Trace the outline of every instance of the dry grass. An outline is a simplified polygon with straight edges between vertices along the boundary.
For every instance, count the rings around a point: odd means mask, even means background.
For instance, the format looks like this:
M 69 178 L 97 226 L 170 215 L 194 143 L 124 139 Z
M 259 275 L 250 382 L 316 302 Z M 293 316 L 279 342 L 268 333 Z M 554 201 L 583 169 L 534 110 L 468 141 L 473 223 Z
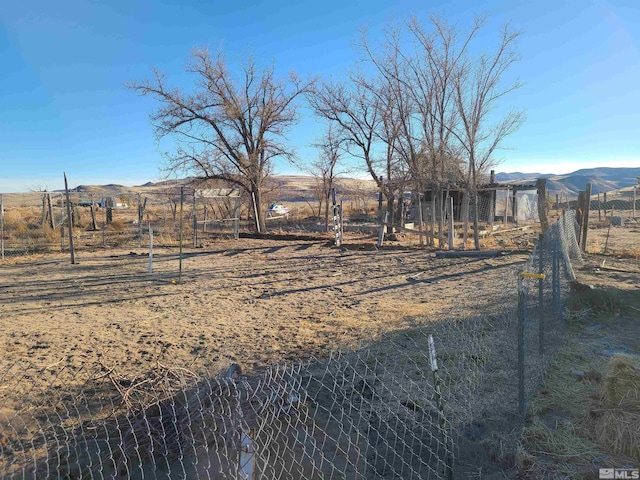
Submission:
M 619 290 L 615 288 L 597 288 L 577 282 L 573 282 L 570 286 L 573 294 L 568 298 L 567 305 L 570 311 L 575 312 L 588 309 L 595 314 L 603 315 L 618 314 L 625 310 L 625 303 Z
M 596 438 L 600 443 L 609 447 L 615 452 L 629 455 L 640 462 L 640 362 L 632 357 L 624 355 L 616 355 L 610 361 L 607 374 L 602 389 L 602 397 L 604 409 L 595 430 Z

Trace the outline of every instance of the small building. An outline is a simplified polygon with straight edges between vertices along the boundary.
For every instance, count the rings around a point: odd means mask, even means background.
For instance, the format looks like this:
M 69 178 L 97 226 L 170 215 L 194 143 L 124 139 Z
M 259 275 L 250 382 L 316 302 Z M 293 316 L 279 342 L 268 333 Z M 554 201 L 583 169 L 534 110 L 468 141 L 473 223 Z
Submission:
M 531 184 L 515 183 L 497 183 L 492 171 L 490 183 L 478 185 L 478 221 L 489 224 L 496 222 L 509 223 L 526 223 L 539 221 L 538 214 L 538 183 Z M 473 220 L 473 207 L 470 203 L 472 199 L 466 197 L 464 188 L 458 185 L 449 185 L 443 189 L 440 201 L 436 198 L 436 210 L 434 214 L 434 220 L 439 221 L 443 215 L 447 217 L 448 205 L 453 203 L 453 218 L 455 222 L 464 222 L 468 205 L 468 219 Z M 432 200 L 436 193 L 432 190 L 426 190 L 421 196 L 420 200 L 423 210 L 423 221 L 427 222 L 432 219 Z M 413 221 L 417 220 L 417 198 L 413 198 L 409 210 L 409 215 Z

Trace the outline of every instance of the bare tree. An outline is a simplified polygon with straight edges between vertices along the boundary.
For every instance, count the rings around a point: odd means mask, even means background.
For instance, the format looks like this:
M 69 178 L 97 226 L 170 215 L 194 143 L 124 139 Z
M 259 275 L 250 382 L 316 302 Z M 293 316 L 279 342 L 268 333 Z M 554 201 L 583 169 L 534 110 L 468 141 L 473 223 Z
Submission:
M 464 177 L 462 173 L 464 169 L 459 143 L 453 134 L 458 126 L 460 118 L 456 102 L 456 85 L 455 81 L 459 63 L 463 60 L 469 46 L 481 25 L 477 20 L 468 31 L 462 33 L 454 26 L 449 25 L 439 17 L 431 15 L 428 29 L 424 27 L 414 16 L 407 25 L 416 43 L 416 53 L 409 61 L 409 93 L 415 98 L 423 145 L 421 160 L 416 167 L 425 179 L 425 187 L 431 187 L 431 231 L 435 230 L 435 212 L 439 210 L 439 226 L 438 230 L 440 245 L 444 241 L 443 234 L 444 229 L 445 189 L 449 184 L 458 184 Z
M 350 74 L 348 82 L 334 84 L 325 83 L 308 98 L 317 115 L 339 126 L 340 136 L 345 153 L 361 160 L 387 202 L 387 211 L 393 213 L 394 198 L 403 190 L 406 177 L 406 169 L 398 155 L 396 142 L 399 138 L 399 128 L 396 114 L 390 110 L 394 107 L 385 84 L 376 77 L 368 78 L 360 72 Z
M 521 86 L 520 82 L 516 81 L 507 85 L 503 84 L 505 73 L 519 58 L 514 45 L 521 34 L 512 31 L 507 24 L 501 31 L 499 44 L 494 52 L 481 54 L 477 57 L 468 57 L 461 62 L 455 76 L 456 102 L 461 121 L 460 126 L 454 133 L 460 143 L 467 161 L 467 176 L 473 203 L 474 244 L 476 249 L 480 248 L 478 230 L 478 185 L 480 174 L 490 167 L 495 160 L 493 154 L 502 144 L 504 139 L 518 129 L 524 121 L 524 112 L 512 109 L 503 118 L 496 118 L 496 109 L 501 99 Z
M 168 137 L 175 142 L 175 151 L 167 154 L 169 172 L 183 171 L 192 173 L 203 179 L 218 179 L 241 186 L 254 200 L 257 213 L 257 223 L 263 230 L 265 221 L 261 206 L 263 184 L 272 171 L 272 162 L 275 157 L 292 158 L 292 151 L 282 141 L 285 134 L 298 120 L 295 102 L 297 97 L 310 89 L 312 81 L 304 82 L 292 73 L 285 79 L 276 77 L 273 65 L 260 70 L 250 56 L 237 75 L 230 72 L 222 54 L 212 57 L 207 49 L 195 49 L 186 71 L 195 75 L 195 87 L 192 93 L 167 86 L 164 74 L 156 71 L 152 80 L 127 85 L 141 95 L 150 95 L 162 104 L 150 117 L 158 141 Z
M 329 232 L 329 203 L 331 195 L 331 191 L 334 187 L 335 181 L 337 177 L 346 172 L 338 168 L 338 162 L 342 154 L 342 148 L 343 138 L 338 132 L 340 128 L 330 123 L 327 129 L 325 136 L 315 145 L 318 150 L 319 154 L 318 158 L 307 167 L 307 171 L 316 179 L 317 185 L 316 192 L 319 205 L 318 213 L 320 214 L 324 205 L 324 214 L 325 232 Z

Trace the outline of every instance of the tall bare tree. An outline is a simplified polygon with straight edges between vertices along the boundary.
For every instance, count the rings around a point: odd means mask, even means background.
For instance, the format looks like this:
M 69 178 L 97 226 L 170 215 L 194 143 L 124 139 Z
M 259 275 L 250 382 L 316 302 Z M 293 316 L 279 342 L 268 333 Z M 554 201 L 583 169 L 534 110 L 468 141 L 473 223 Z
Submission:
M 140 94 L 154 97 L 161 105 L 150 117 L 157 139 L 171 138 L 175 144 L 175 150 L 167 155 L 169 172 L 183 171 L 191 173 L 202 179 L 217 179 L 241 186 L 254 199 L 258 225 L 264 230 L 265 222 L 261 206 L 263 186 L 272 169 L 272 160 L 277 157 L 291 159 L 293 151 L 283 143 L 284 134 L 298 121 L 295 99 L 312 87 L 312 81 L 303 81 L 293 73 L 287 78 L 277 78 L 273 65 L 260 70 L 250 56 L 238 72 L 230 71 L 221 52 L 214 57 L 205 49 L 195 49 L 186 70 L 195 76 L 195 86 L 192 92 L 167 86 L 165 75 L 155 70 L 153 80 L 130 83 L 128 87 Z
M 505 138 L 517 130 L 524 121 L 524 113 L 520 110 L 512 109 L 502 117 L 495 114 L 501 99 L 521 86 L 519 80 L 504 85 L 505 74 L 513 64 L 519 60 L 515 45 L 521 33 L 512 31 L 507 24 L 502 30 L 496 51 L 489 53 L 483 53 L 475 57 L 468 56 L 461 62 L 455 76 L 456 102 L 461 121 L 455 135 L 459 141 L 467 161 L 467 176 L 473 203 L 474 244 L 476 249 L 480 249 L 478 229 L 478 185 L 481 173 L 487 170 L 495 160 L 494 155 L 496 149 L 500 148 Z
M 454 26 L 449 25 L 440 17 L 432 15 L 426 28 L 414 16 L 408 23 L 408 27 L 415 41 L 416 54 L 409 59 L 409 92 L 414 98 L 418 113 L 417 117 L 421 128 L 421 139 L 423 143 L 421 170 L 426 181 L 425 187 L 430 187 L 432 193 L 431 202 L 431 230 L 435 231 L 435 212 L 439 211 L 439 232 L 440 245 L 444 240 L 444 195 L 446 186 L 450 184 L 459 184 L 462 179 L 463 166 L 459 143 L 453 134 L 460 121 L 456 101 L 455 76 L 458 71 L 458 64 L 463 60 L 469 45 L 481 25 L 476 21 L 468 31 L 462 33 Z
M 308 96 L 309 103 L 317 115 L 335 125 L 340 129 L 343 146 L 347 153 L 358 159 L 362 160 L 378 187 L 382 188 L 384 179 L 378 175 L 373 167 L 375 151 L 376 131 L 381 120 L 375 95 L 362 84 L 363 77 L 357 74 L 352 74 L 349 82 L 336 83 L 324 82 Z

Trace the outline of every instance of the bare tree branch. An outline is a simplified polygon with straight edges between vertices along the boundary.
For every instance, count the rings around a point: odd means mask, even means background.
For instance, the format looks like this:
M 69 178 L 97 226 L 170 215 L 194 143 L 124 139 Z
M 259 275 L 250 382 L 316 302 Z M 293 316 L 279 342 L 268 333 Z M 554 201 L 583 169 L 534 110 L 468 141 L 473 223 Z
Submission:
M 266 179 L 272 171 L 272 160 L 278 157 L 291 158 L 294 153 L 282 141 L 285 134 L 298 120 L 295 103 L 299 96 L 311 90 L 314 81 L 303 82 L 292 73 L 287 79 L 276 78 L 273 65 L 259 71 L 253 59 L 249 57 L 238 76 L 229 71 L 224 56 L 220 52 L 214 57 L 205 49 L 195 49 L 186 70 L 195 76 L 195 87 L 191 93 L 167 87 L 165 74 L 155 71 L 152 80 L 131 83 L 127 86 L 141 95 L 149 95 L 161 104 L 150 116 L 157 141 L 169 138 L 175 143 L 175 151 L 165 154 L 169 172 L 186 171 L 204 179 L 218 179 L 238 184 L 255 198 L 259 224 L 264 228 L 264 220 L 261 205 L 261 192 Z

